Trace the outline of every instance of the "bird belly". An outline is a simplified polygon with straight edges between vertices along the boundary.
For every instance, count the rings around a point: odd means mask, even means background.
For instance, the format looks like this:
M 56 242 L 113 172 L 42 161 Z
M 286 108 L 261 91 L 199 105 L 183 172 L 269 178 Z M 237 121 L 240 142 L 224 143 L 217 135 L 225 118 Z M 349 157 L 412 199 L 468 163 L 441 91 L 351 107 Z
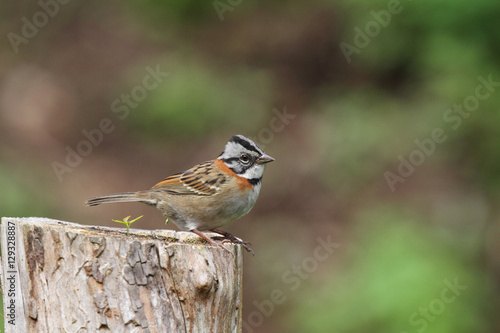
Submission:
M 234 195 L 234 193 L 227 192 L 217 194 L 218 197 L 207 196 L 205 197 L 186 195 L 171 195 L 168 200 L 160 200 L 157 205 L 158 208 L 163 214 L 167 218 L 179 228 L 183 230 L 191 230 L 195 229 L 202 230 L 209 230 L 217 228 L 229 223 L 249 213 L 255 204 L 259 194 L 260 186 L 256 186 L 253 190 L 248 191 L 245 195 Z

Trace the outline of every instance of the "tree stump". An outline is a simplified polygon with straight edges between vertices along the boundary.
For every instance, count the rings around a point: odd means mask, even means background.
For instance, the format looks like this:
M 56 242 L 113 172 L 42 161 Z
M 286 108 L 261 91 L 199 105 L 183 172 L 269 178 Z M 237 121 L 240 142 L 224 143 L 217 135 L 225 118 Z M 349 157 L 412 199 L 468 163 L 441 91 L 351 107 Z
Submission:
M 204 244 L 203 240 L 192 233 L 167 230 L 146 231 L 142 230 L 130 230 L 128 237 L 125 228 L 115 228 L 88 226 L 42 218 L 1 218 L 2 282 L 6 332 L 241 332 L 242 292 L 242 246 L 228 243 L 224 245 L 233 255 L 222 249 Z

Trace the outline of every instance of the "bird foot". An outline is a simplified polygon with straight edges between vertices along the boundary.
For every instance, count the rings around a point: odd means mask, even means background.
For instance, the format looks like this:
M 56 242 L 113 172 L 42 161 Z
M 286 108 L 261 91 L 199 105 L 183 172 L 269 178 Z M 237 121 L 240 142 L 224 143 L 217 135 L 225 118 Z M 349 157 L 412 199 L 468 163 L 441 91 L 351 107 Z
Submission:
M 223 239 L 222 243 L 230 243 L 239 244 L 243 246 L 247 252 L 251 253 L 254 257 L 255 254 L 253 250 L 250 246 L 252 246 L 250 242 L 243 241 L 243 240 L 227 232 L 221 230 L 215 229 L 211 230 L 211 231 L 216 233 L 222 235 L 222 237 L 214 237 L 214 239 Z
M 207 236 L 203 233 L 196 229 L 191 230 L 191 231 L 205 240 L 211 245 L 213 246 L 222 248 L 222 249 L 230 254 L 234 257 L 234 253 L 229 250 L 221 244 L 216 243 L 215 241 Z

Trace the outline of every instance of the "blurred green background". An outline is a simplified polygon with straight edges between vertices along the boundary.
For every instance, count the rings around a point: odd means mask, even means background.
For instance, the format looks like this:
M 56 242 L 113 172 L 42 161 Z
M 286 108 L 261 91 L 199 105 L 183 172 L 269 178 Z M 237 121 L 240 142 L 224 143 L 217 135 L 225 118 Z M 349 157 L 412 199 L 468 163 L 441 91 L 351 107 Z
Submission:
M 112 218 L 145 215 L 134 227 L 152 229 L 165 227 L 161 213 L 145 205 L 127 204 L 87 208 L 82 202 L 95 195 L 148 188 L 164 177 L 217 156 L 233 133 L 251 137 L 277 160 L 267 167 L 260 199 L 251 214 L 224 229 L 252 242 L 257 256 L 245 256 L 243 332 L 500 332 L 500 241 L 500 33 L 500 2 L 447 0 L 419 1 L 397 0 L 231 1 L 173 0 L 71 1 L 64 4 L 54 1 L 3 1 L 0 5 L 0 171 L 1 216 L 41 216 L 96 225 L 113 225 Z M 100 136 L 95 130 L 106 117 L 112 125 Z M 95 145 L 86 146 L 84 130 L 94 133 Z M 72 149 L 85 153 L 81 158 L 65 159 Z

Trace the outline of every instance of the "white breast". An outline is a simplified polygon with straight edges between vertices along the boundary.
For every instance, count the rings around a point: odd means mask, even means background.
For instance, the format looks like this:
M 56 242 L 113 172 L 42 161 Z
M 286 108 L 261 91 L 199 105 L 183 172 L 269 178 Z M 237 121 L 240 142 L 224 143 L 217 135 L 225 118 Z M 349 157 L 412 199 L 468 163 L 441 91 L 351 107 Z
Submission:
M 249 213 L 255 204 L 258 198 L 261 187 L 261 183 L 255 185 L 253 190 L 248 191 L 246 195 L 232 198 L 228 200 L 227 205 L 227 213 L 228 223 L 237 219 Z

